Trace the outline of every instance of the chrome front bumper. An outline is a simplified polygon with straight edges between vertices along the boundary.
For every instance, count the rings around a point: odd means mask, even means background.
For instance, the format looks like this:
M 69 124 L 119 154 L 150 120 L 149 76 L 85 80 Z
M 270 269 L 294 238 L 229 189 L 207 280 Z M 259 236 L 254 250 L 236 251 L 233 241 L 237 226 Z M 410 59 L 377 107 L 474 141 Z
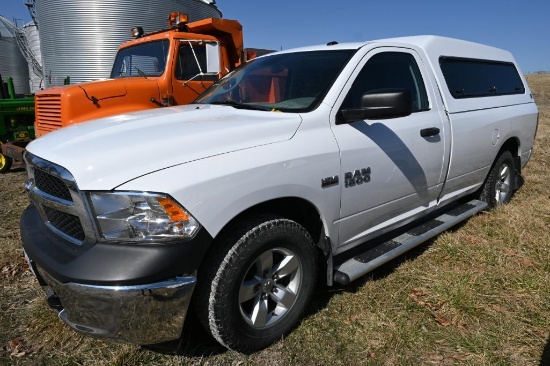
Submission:
M 166 281 L 143 285 L 127 286 L 99 286 L 71 283 L 59 283 L 45 271 L 37 267 L 37 274 L 47 285 L 44 289 L 49 296 L 56 295 L 60 300 L 62 308 L 58 317 L 76 331 L 90 336 L 112 340 L 118 342 L 146 345 L 172 340 L 179 338 L 196 281 L 196 276 L 178 277 Z

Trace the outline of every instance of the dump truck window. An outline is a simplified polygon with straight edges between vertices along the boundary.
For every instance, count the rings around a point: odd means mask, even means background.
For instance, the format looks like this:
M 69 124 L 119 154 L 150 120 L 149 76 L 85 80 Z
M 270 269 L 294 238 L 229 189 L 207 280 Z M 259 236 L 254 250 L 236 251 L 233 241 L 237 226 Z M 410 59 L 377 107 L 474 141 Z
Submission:
M 164 73 L 169 46 L 169 40 L 163 40 L 139 44 L 119 50 L 116 56 L 111 74 L 111 78 L 130 77 L 136 77 L 159 76 Z
M 194 43 L 182 43 L 179 47 L 177 62 L 175 73 L 176 78 L 179 80 L 189 80 L 191 79 L 201 81 L 216 81 L 219 77 L 216 75 L 202 75 L 198 78 L 196 76 L 207 72 L 207 62 L 206 49 L 205 45 L 202 45 Z

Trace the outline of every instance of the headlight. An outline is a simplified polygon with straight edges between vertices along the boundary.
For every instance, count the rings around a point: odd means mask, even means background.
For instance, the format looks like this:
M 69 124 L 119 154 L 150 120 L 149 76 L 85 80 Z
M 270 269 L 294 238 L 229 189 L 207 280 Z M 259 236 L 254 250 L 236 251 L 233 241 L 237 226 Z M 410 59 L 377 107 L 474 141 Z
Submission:
M 190 239 L 198 232 L 200 225 L 191 215 L 169 196 L 160 194 L 124 192 L 89 192 L 88 196 L 101 236 L 107 240 L 127 240 L 134 241 L 182 238 L 183 239 Z

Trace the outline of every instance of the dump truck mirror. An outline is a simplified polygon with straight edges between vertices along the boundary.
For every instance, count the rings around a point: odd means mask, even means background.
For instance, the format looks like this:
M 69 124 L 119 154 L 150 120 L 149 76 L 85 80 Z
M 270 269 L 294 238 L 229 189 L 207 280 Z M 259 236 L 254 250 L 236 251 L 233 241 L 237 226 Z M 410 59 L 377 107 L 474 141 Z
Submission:
M 206 73 L 211 74 L 220 74 L 220 51 L 218 43 L 206 43 L 207 68 Z

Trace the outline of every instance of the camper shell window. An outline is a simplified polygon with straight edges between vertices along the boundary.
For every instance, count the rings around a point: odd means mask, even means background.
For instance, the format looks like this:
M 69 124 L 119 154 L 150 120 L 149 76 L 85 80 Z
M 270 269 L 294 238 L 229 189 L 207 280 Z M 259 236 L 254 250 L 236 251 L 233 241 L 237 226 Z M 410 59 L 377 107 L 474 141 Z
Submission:
M 510 62 L 506 62 L 452 57 L 440 57 L 440 66 L 451 95 L 456 99 L 478 97 L 498 96 L 502 95 L 521 94 L 525 94 L 525 87 L 519 74 L 514 64 Z

